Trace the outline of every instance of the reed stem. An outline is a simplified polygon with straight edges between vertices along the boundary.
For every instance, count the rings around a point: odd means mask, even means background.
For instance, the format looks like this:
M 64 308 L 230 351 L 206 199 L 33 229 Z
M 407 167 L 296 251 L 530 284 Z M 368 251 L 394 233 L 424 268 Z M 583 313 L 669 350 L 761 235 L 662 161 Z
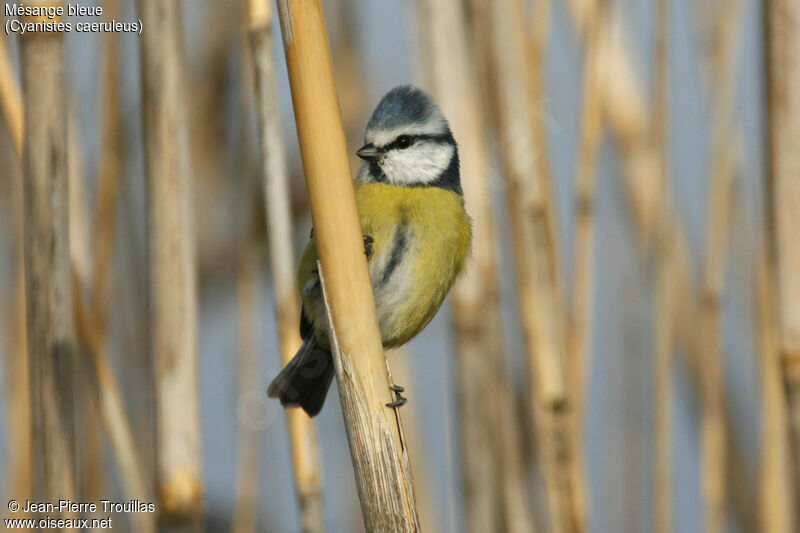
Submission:
M 66 127 L 66 113 L 63 88 L 64 82 L 62 58 L 64 36 L 57 32 L 29 32 L 21 39 L 22 71 L 25 133 L 24 154 L 24 243 L 27 325 L 30 372 L 32 431 L 32 496 L 37 501 L 44 502 L 73 497 L 77 494 L 75 484 L 76 463 L 75 392 L 76 353 L 71 298 Z M 25 17 L 23 22 L 36 22 L 33 17 Z
M 654 373 L 655 477 L 655 533 L 671 533 L 673 529 L 673 499 L 672 495 L 673 475 L 672 441 L 673 437 L 673 386 L 672 382 L 676 303 L 675 262 L 674 251 L 669 245 L 667 221 L 668 211 L 662 206 L 655 237 L 654 248 L 659 261 L 655 266 L 654 327 L 653 366 Z M 655 14 L 655 57 L 656 67 L 651 130 L 653 147 L 657 155 L 657 187 L 662 198 L 661 205 L 667 207 L 670 194 L 670 145 L 669 136 L 671 125 L 669 118 L 670 102 L 670 51 L 671 42 L 669 0 L 657 0 Z
M 465 521 L 468 532 L 496 531 L 506 523 L 506 530 L 523 533 L 534 530 L 529 491 L 525 474 L 522 444 L 506 357 L 501 335 L 500 297 L 497 258 L 488 167 L 488 148 L 480 99 L 481 85 L 470 57 L 463 6 L 460 2 L 452 0 L 437 2 L 422 0 L 418 2 L 419 18 L 424 29 L 426 70 L 430 75 L 429 84 L 449 122 L 458 144 L 465 206 L 472 217 L 474 231 L 472 260 L 453 290 L 453 324 L 456 348 L 457 380 L 460 419 Z
M 255 76 L 255 97 L 260 136 L 261 161 L 271 273 L 275 294 L 281 362 L 285 365 L 293 358 L 301 343 L 298 331 L 299 305 L 295 288 L 295 253 L 292 241 L 291 201 L 284 145 L 282 140 L 274 69 L 273 30 L 273 18 L 270 2 L 262 0 L 250 0 L 249 5 L 249 32 Z M 321 533 L 325 530 L 322 509 L 322 479 L 320 449 L 316 425 L 305 413 L 298 409 L 290 409 L 286 414 L 303 533 Z
M 538 457 L 548 503 L 550 530 L 555 533 L 574 531 L 578 526 L 571 486 L 575 459 L 570 424 L 570 408 L 565 377 L 566 344 L 560 278 L 559 258 L 553 213 L 551 187 L 547 175 L 538 160 L 547 148 L 537 144 L 534 123 L 543 119 L 541 101 L 532 101 L 534 83 L 526 39 L 522 6 L 518 0 L 492 1 L 490 13 L 493 56 L 497 83 L 498 121 L 500 125 L 502 158 L 508 181 L 506 190 L 513 248 L 515 276 L 529 369 L 529 403 L 534 414 Z
M 90 369 L 90 388 L 106 434 L 110 441 L 119 470 L 126 498 L 147 502 L 152 501 L 152 495 L 147 484 L 142 464 L 135 446 L 134 433 L 124 405 L 120 388 L 109 362 L 104 346 L 106 333 L 102 328 L 103 322 L 97 314 L 85 306 L 82 297 L 76 289 L 73 293 L 73 304 L 78 335 L 86 349 L 88 360 L 84 368 Z M 148 533 L 155 531 L 155 516 L 151 513 L 132 513 L 131 518 L 137 532 Z M 81 286 L 77 271 L 73 270 L 72 279 L 75 288 Z
M 771 260 L 769 246 L 766 240 L 762 244 L 756 279 L 758 325 L 759 331 L 759 359 L 762 405 L 759 498 L 759 533 L 789 533 L 796 531 L 795 496 L 792 475 L 791 437 L 787 399 L 784 388 L 779 347 L 779 327 L 775 275 L 775 266 Z
M 588 23 L 584 49 L 582 105 L 579 143 L 575 176 L 575 201 L 576 223 L 574 266 L 574 287 L 569 336 L 567 367 L 572 415 L 572 432 L 571 436 L 575 457 L 572 467 L 572 486 L 574 506 L 575 531 L 587 532 L 588 524 L 588 504 L 584 441 L 584 427 L 586 419 L 585 397 L 588 386 L 588 369 L 591 352 L 590 347 L 593 328 L 594 299 L 595 239 L 595 190 L 597 155 L 603 132 L 602 95 L 600 89 L 604 41 L 607 37 L 607 13 L 604 5 Z
M 259 319 L 262 315 L 259 267 L 260 252 L 252 222 L 253 209 L 248 207 L 249 187 L 245 187 L 242 196 L 243 227 L 237 264 L 237 287 L 239 331 L 238 364 L 238 393 L 237 414 L 239 433 L 237 464 L 236 497 L 232 531 L 236 533 L 251 533 L 256 531 L 258 517 L 257 510 L 261 457 L 262 431 L 248 410 L 254 404 L 248 400 L 255 395 L 262 396 L 259 359 L 260 351 Z
M 278 5 L 297 128 L 315 234 L 315 241 L 320 264 L 319 271 L 326 299 L 337 381 L 365 525 L 368 531 L 405 532 L 419 530 L 411 473 L 399 413 L 386 405 L 394 400 L 387 362 L 383 350 L 363 246 L 344 134 L 335 90 L 326 25 L 320 0 L 282 0 Z
M 24 119 L 21 89 L 12 68 L 8 46 L 6 42 L 7 37 L 3 34 L 0 38 L 0 107 L 11 137 L 14 148 L 17 154 L 22 157 L 24 137 Z
M 180 3 L 176 0 L 139 0 L 139 10 L 144 30 L 141 41 L 147 192 L 150 286 L 151 347 L 155 370 L 157 493 L 161 522 L 191 527 L 201 525 L 203 514 L 203 490 L 197 347 L 197 302 L 189 154 Z
M 792 439 L 792 459 L 794 476 L 795 510 L 800 510 L 800 275 L 800 246 L 797 237 L 800 227 L 800 153 L 797 148 L 797 141 L 800 137 L 800 33 L 800 3 L 793 0 L 771 0 L 765 4 L 766 16 L 769 134 L 770 189 L 772 194 L 774 247 L 776 255 L 779 333 L 779 346 L 784 384 L 786 388 L 789 413 L 788 422 Z
M 707 236 L 701 300 L 701 313 L 704 354 L 702 429 L 702 472 L 703 490 L 706 506 L 705 528 L 708 533 L 721 533 L 726 530 L 727 492 L 726 460 L 728 452 L 725 423 L 725 360 L 723 351 L 722 304 L 730 229 L 732 190 L 736 163 L 735 144 L 732 134 L 733 127 L 734 81 L 739 8 L 738 1 L 724 7 L 724 14 L 718 11 L 715 18 L 718 22 L 712 26 L 714 47 L 709 68 L 714 89 L 712 165 L 709 180 Z

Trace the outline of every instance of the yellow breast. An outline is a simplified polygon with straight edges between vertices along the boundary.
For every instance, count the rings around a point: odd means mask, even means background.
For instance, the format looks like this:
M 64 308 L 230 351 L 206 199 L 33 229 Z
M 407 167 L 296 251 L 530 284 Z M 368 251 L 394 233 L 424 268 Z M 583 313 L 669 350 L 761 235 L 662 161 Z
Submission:
M 368 264 L 383 341 L 386 347 L 399 346 L 417 334 L 433 318 L 457 276 L 462 270 L 470 249 L 471 237 L 470 220 L 463 207 L 463 200 L 458 194 L 438 187 L 401 187 L 384 184 L 356 182 L 356 195 L 362 232 L 373 237 L 373 255 Z M 314 282 L 315 275 L 313 271 L 316 260 L 316 251 L 311 240 L 299 262 L 298 285 L 308 317 L 319 334 L 324 328 L 324 311 L 321 305 L 321 297 L 308 289 Z

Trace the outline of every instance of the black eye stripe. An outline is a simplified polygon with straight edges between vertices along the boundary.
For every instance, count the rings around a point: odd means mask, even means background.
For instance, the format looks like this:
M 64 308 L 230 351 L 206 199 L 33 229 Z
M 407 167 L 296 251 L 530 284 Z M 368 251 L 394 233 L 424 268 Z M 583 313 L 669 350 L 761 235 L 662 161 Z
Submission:
M 406 148 L 412 145 L 420 138 L 419 136 L 405 135 L 401 135 L 394 140 L 390 143 L 382 148 L 383 151 L 387 151 L 397 149 L 401 149 Z M 408 144 L 404 144 L 407 139 Z
M 411 141 L 406 147 L 413 145 L 416 141 L 429 141 L 446 144 L 452 144 L 453 142 L 452 135 L 448 134 L 436 134 L 432 135 L 428 134 L 419 134 L 415 135 L 403 135 L 399 136 L 390 143 L 382 147 L 381 150 L 385 152 L 390 150 L 403 148 L 402 144 L 400 141 L 401 138 L 407 138 Z

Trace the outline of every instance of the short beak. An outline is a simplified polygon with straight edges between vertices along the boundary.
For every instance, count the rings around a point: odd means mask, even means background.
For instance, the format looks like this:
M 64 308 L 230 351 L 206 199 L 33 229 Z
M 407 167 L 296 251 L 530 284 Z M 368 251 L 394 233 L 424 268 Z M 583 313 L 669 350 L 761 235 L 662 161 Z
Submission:
M 356 153 L 358 157 L 366 161 L 373 161 L 377 159 L 380 154 L 379 150 L 371 143 L 369 143 L 361 147 Z

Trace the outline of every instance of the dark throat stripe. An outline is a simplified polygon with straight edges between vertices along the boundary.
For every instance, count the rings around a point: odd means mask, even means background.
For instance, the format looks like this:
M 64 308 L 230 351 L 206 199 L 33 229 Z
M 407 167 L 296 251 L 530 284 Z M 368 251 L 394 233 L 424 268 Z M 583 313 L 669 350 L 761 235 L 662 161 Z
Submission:
M 407 241 L 409 228 L 408 227 L 406 215 L 402 213 L 401 218 L 401 222 L 396 231 L 394 237 L 394 242 L 390 257 L 383 272 L 381 280 L 381 284 L 387 283 L 393 273 L 399 265 L 407 248 Z

